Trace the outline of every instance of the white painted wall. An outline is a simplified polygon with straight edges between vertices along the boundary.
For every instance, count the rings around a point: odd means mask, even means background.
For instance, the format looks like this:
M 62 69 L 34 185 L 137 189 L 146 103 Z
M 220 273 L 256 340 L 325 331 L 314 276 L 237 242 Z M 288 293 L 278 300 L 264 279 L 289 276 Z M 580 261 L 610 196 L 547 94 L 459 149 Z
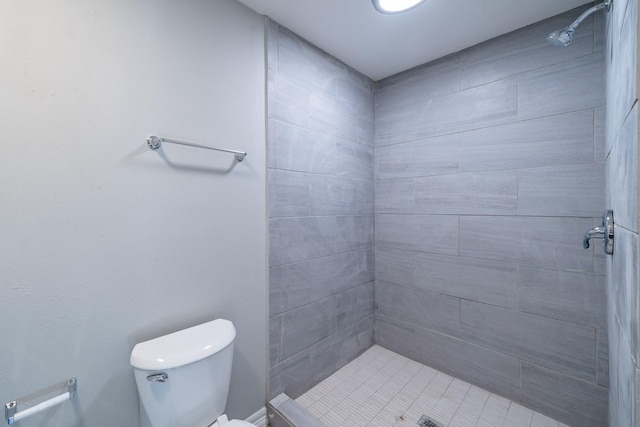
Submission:
M 129 361 L 130 350 L 138 342 L 218 317 L 234 321 L 238 334 L 227 414 L 243 419 L 263 406 L 266 394 L 266 309 L 264 43 L 263 18 L 233 0 L 66 0 L 5 0 L 0 5 L 0 404 L 77 375 L 78 399 L 22 423 L 22 427 L 41 426 L 137 426 L 138 398 Z M 166 144 L 161 152 L 149 151 L 144 140 L 151 134 L 248 151 L 246 160 L 227 171 L 233 159 L 231 155 Z

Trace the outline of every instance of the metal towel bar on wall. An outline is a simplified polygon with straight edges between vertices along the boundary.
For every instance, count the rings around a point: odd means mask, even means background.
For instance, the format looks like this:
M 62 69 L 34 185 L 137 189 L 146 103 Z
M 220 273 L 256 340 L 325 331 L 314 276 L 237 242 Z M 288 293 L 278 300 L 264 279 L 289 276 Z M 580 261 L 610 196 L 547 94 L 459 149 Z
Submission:
M 246 152 L 235 150 L 225 149 L 212 147 L 193 143 L 175 140 L 154 136 L 150 136 L 147 140 L 147 144 L 151 149 L 155 150 L 160 147 L 162 142 L 164 142 L 188 146 L 218 151 L 230 153 L 234 154 L 235 158 L 238 162 L 242 162 L 247 154 Z
M 18 401 L 16 400 L 5 403 L 5 418 L 9 426 L 23 419 L 49 408 L 60 404 L 68 400 L 75 398 L 77 393 L 77 378 L 72 378 L 66 381 L 66 392 L 51 398 L 36 405 L 18 412 Z

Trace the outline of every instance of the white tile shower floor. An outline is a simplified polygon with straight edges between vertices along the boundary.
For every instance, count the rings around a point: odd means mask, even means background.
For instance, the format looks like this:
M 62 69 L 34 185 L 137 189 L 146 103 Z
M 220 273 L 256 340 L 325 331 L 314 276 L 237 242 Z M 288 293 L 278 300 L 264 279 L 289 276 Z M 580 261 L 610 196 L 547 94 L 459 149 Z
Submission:
M 568 427 L 563 424 L 511 401 L 412 360 L 376 345 L 295 400 L 329 427 L 415 427 L 420 417 L 424 414 L 446 427 Z

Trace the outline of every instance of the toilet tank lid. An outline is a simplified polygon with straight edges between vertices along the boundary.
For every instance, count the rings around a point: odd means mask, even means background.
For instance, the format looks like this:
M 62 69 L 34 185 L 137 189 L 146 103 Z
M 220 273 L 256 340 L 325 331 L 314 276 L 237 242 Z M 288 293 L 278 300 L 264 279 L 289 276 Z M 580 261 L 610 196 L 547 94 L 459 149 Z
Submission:
M 133 348 L 130 359 L 130 363 L 134 368 L 150 370 L 170 369 L 196 362 L 212 355 L 224 349 L 234 341 L 236 332 L 232 322 L 224 319 L 217 319 L 206 323 L 198 325 L 147 341 L 139 343 Z

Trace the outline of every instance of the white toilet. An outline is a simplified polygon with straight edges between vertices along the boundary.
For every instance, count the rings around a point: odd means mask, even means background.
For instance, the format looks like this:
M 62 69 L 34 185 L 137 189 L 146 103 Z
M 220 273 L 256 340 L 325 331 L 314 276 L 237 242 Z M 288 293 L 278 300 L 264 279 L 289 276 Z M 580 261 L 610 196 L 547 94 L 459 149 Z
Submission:
M 255 427 L 255 425 L 241 420 L 228 420 L 224 414 L 230 382 L 235 334 L 235 329 L 231 321 L 221 319 L 216 320 L 137 344 L 132 350 L 130 362 L 133 367 L 141 404 L 140 411 L 141 427 Z

